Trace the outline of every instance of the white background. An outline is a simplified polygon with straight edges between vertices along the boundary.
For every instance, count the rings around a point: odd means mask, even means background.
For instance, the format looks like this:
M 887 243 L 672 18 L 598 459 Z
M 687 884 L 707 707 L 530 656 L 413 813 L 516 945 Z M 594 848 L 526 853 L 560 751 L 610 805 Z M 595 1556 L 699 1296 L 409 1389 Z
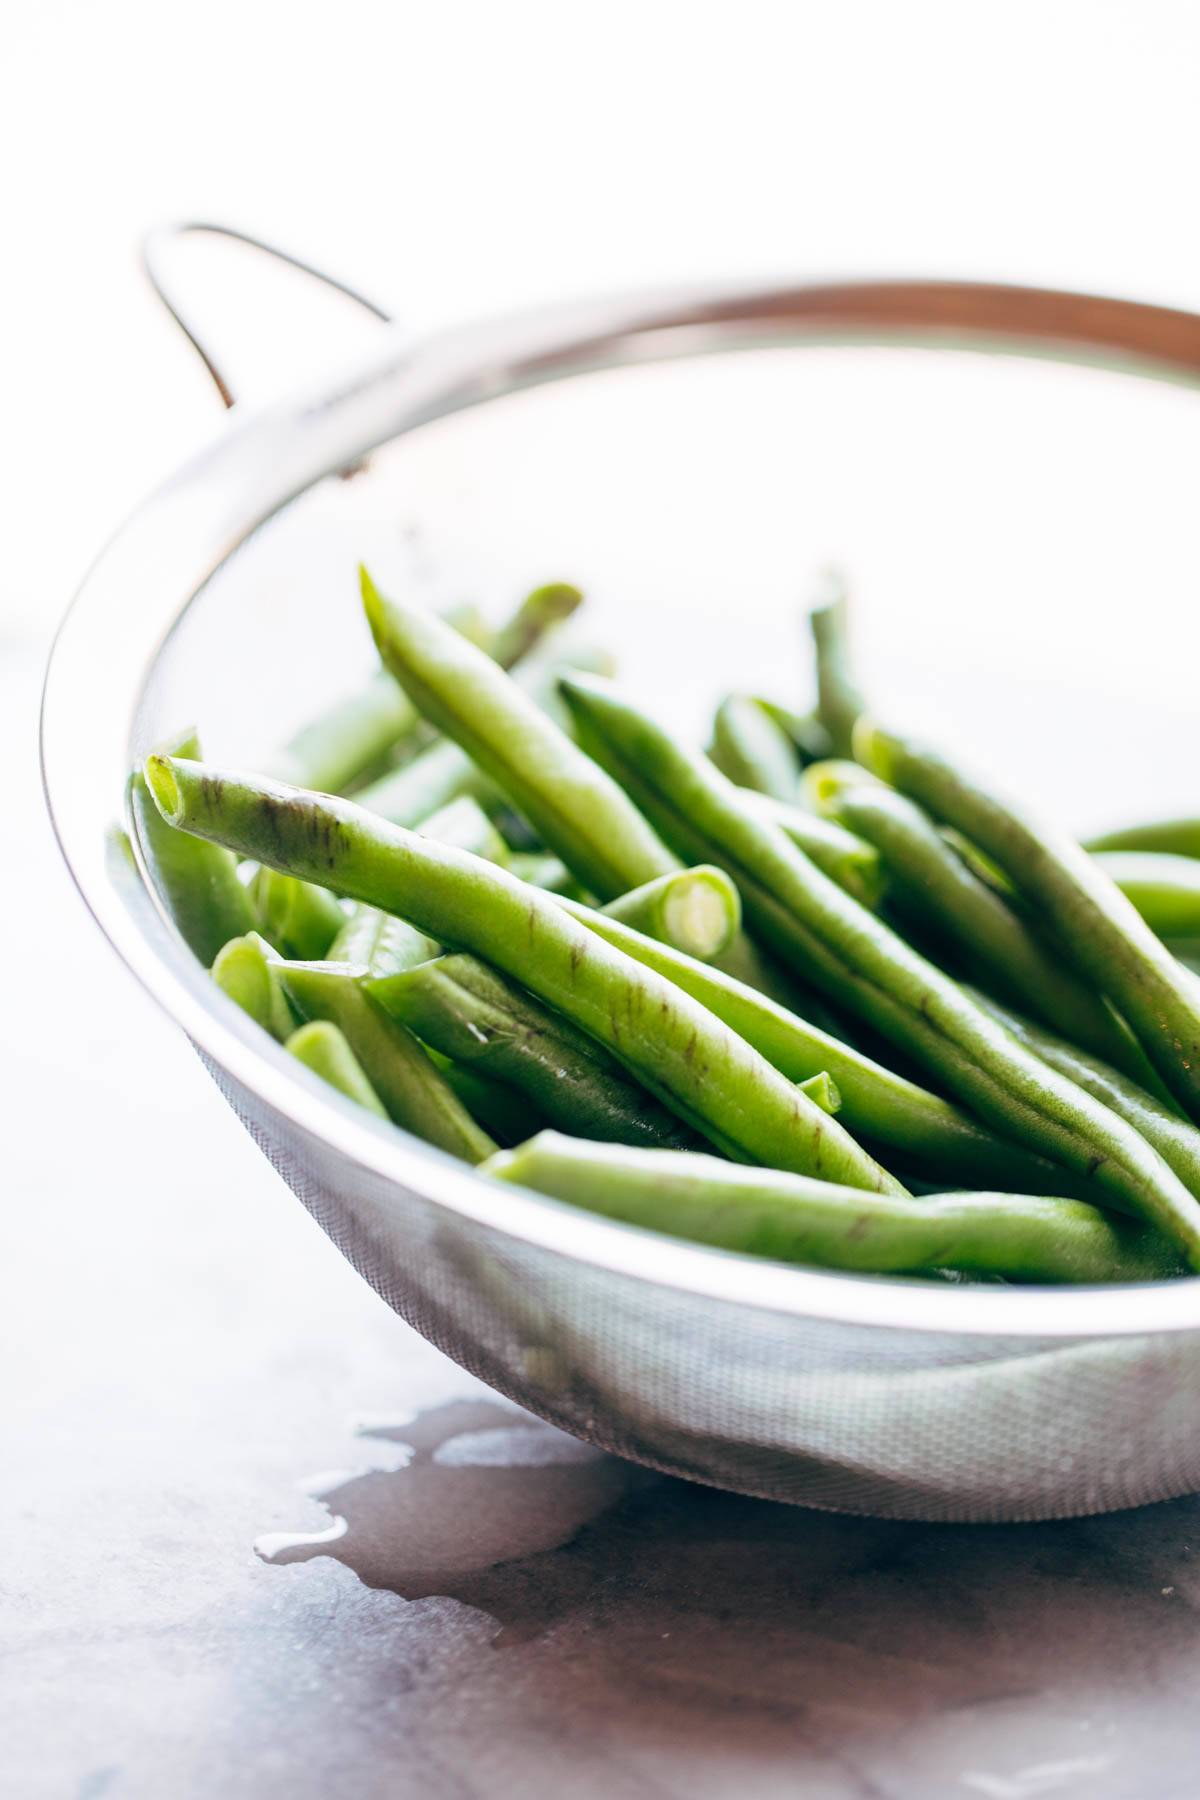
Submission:
M 1200 13 L 1185 0 L 1020 0 L 987 5 L 849 0 L 830 5 L 612 0 L 602 5 L 212 0 L 201 9 L 168 3 L 9 0 L 0 66 L 0 165 L 4 170 L 4 334 L 2 619 L 44 630 L 116 518 L 215 426 L 213 398 L 137 280 L 133 247 L 148 222 L 192 214 L 244 224 L 342 270 L 418 326 L 508 305 L 693 273 L 951 272 L 1109 289 L 1185 305 L 1200 300 L 1193 197 L 1200 142 Z M 282 328 L 253 348 L 253 367 L 276 376 L 313 362 L 312 341 Z
M 222 426 L 217 398 L 139 280 L 135 246 L 149 223 L 199 215 L 256 230 L 346 274 L 418 328 L 519 303 L 692 274 L 952 273 L 1119 291 L 1200 307 L 1195 178 L 1200 161 L 1200 9 L 1155 1 L 742 4 L 393 4 L 0 0 L 1 327 L 5 357 L 0 419 L 0 720 L 14 855 L 3 882 L 6 1177 L 3 1370 L 21 1468 L 6 1614 L 39 1630 L 14 1726 L 40 1779 L 56 1756 L 54 1792 L 74 1791 L 89 1768 L 153 1746 L 144 1792 L 185 1791 L 163 1773 L 181 1741 L 223 1729 L 159 1703 L 160 1633 L 214 1606 L 269 1644 L 279 1574 L 249 1564 L 254 1532 L 295 1522 L 286 1483 L 335 1454 L 345 1412 L 394 1406 L 401 1361 L 405 1402 L 418 1405 L 444 1379 L 334 1254 L 255 1154 L 187 1051 L 109 957 L 61 876 L 40 811 L 34 752 L 36 688 L 52 628 L 95 550 L 143 492 Z M 225 306 L 234 367 L 253 398 L 317 370 L 336 334 L 330 313 L 289 294 Z M 186 1704 L 218 1678 L 224 1640 L 204 1623 L 187 1652 Z M 73 1735 L 60 1729 L 57 1698 L 66 1679 L 75 1698 Z

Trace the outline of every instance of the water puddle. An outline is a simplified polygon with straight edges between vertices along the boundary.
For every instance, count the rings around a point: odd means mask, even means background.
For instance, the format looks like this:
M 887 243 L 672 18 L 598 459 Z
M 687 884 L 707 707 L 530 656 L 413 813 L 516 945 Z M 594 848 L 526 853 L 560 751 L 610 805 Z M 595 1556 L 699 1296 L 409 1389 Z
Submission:
M 502 1627 L 497 1643 L 519 1641 L 547 1628 L 576 1598 L 575 1589 L 588 1572 L 561 1557 L 550 1572 L 546 1559 L 626 1497 L 660 1479 L 595 1449 L 530 1416 L 490 1399 L 447 1401 L 404 1423 L 360 1420 L 357 1434 L 371 1453 L 367 1468 L 328 1472 L 301 1485 L 328 1510 L 331 1522 L 322 1530 L 265 1533 L 253 1545 L 261 1560 L 277 1565 L 330 1556 L 352 1570 L 369 1588 L 391 1591 L 410 1601 L 439 1595 L 456 1598 L 493 1616 Z

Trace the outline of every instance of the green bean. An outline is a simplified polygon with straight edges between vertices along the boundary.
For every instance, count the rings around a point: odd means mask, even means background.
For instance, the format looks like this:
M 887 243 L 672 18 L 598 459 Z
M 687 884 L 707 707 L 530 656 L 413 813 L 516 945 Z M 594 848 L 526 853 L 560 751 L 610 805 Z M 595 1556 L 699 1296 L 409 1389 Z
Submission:
M 401 686 L 385 671 L 380 671 L 362 688 L 304 726 L 266 762 L 265 772 L 273 778 L 319 791 L 340 792 L 406 741 L 412 753 L 429 741 L 427 727 Z M 578 589 L 555 583 L 530 593 L 498 631 L 492 633 L 474 606 L 457 607 L 444 616 L 445 624 L 492 656 L 506 669 L 526 656 L 551 628 L 571 615 L 583 599 Z
M 1139 823 L 1094 836 L 1084 841 L 1084 848 L 1092 852 L 1126 850 L 1168 853 L 1200 859 L 1200 817 L 1185 817 Z
M 723 869 L 702 865 L 656 878 L 611 901 L 604 909 L 607 915 L 662 942 L 706 962 L 726 952 L 738 933 L 741 917 L 740 894 Z
M 712 746 L 709 753 L 716 766 L 736 784 L 785 801 L 794 801 L 798 793 L 799 765 L 794 743 L 772 716 L 751 696 L 731 693 L 719 704 L 714 721 Z
M 1047 924 L 1079 971 L 1111 999 L 1133 1030 L 1167 1086 L 1191 1117 L 1200 1116 L 1200 989 L 1139 916 L 1135 908 L 1085 850 L 1063 834 L 1042 825 L 965 778 L 941 758 L 865 720 L 855 743 L 861 761 L 975 842 L 1003 868 L 1026 899 L 1041 909 Z
M 384 670 L 377 670 L 363 687 L 335 704 L 297 731 L 289 741 L 265 759 L 265 769 L 272 777 L 326 791 L 339 791 L 419 723 L 420 715 L 398 683 Z
M 489 652 L 499 667 L 508 670 L 524 660 L 550 630 L 570 617 L 582 603 L 583 595 L 579 589 L 567 583 L 551 583 L 533 590 L 521 603 L 514 615 L 500 628 Z
M 813 863 L 860 903 L 874 910 L 880 904 L 886 889 L 886 874 L 882 858 L 875 846 L 841 825 L 805 809 L 744 790 L 748 806 L 781 828 L 789 839 L 808 856 Z
M 814 713 L 799 714 L 769 698 L 758 696 L 758 703 L 792 741 L 802 766 L 814 761 L 828 759 L 832 754 L 832 743 L 825 728 Z M 598 669 L 597 674 L 610 672 Z
M 207 969 L 228 940 L 254 930 L 257 920 L 251 900 L 238 876 L 236 859 L 221 846 L 204 842 L 174 829 L 164 818 L 147 789 L 143 773 L 137 769 L 128 780 L 127 797 L 132 829 L 136 833 L 153 885 L 182 938 Z M 200 752 L 196 733 L 189 732 L 163 748 L 164 753 L 199 758 Z
M 522 880 L 550 892 L 564 894 L 583 899 L 583 890 L 560 859 L 547 852 L 529 851 L 509 851 L 507 867 Z
M 211 973 L 216 984 L 257 1023 L 279 1041 L 284 1042 L 294 1031 L 297 1021 L 285 994 L 280 973 L 282 964 L 275 949 L 256 932 L 227 941 L 214 961 Z
M 786 1262 L 873 1273 L 929 1273 L 947 1267 L 978 1274 L 998 1274 L 1025 1283 L 1149 1281 L 1179 1272 L 1177 1259 L 1154 1231 L 1070 1199 L 972 1192 L 921 1199 L 873 1195 L 773 1170 L 741 1168 L 702 1153 L 586 1144 L 549 1130 L 484 1164 L 483 1173 L 619 1221 L 727 1250 Z
M 345 1037 L 335 1024 L 322 1020 L 304 1024 L 287 1039 L 286 1049 L 313 1072 L 353 1101 L 382 1117 L 387 1117 L 385 1110 Z
M 1110 1065 L 982 995 L 980 1001 L 1025 1046 L 1129 1122 L 1162 1157 L 1194 1195 L 1200 1195 L 1200 1131 L 1165 1103 Z
M 410 1031 L 376 1007 L 364 989 L 365 971 L 352 965 L 299 961 L 282 965 L 283 983 L 294 1006 L 307 1019 L 329 1021 L 341 1030 L 393 1122 L 462 1160 L 477 1164 L 496 1147 L 472 1118 Z
M 511 1147 L 545 1127 L 546 1121 L 524 1094 L 470 1066 L 457 1063 L 426 1047 L 431 1061 L 475 1120 L 501 1147 Z
M 576 902 L 559 902 L 592 931 L 697 999 L 758 1051 L 789 1080 L 802 1083 L 824 1069 L 839 1088 L 842 1121 L 855 1136 L 880 1146 L 886 1156 L 909 1160 L 950 1184 L 996 1186 L 1040 1194 L 1055 1182 L 1075 1182 L 1052 1163 L 1000 1137 L 944 1099 L 897 1074 L 743 983 Z
M 325 960 L 359 965 L 371 976 L 381 977 L 397 973 L 441 954 L 441 945 L 405 922 L 374 907 L 359 903 L 354 906 L 345 923 L 325 953 Z
M 797 1084 L 800 1090 L 825 1112 L 833 1116 L 840 1111 L 842 1103 L 840 1092 L 827 1071 L 821 1071 Z
M 1164 940 L 1171 953 L 1186 967 L 1193 973 L 1200 973 L 1200 937 L 1171 937 Z
M 305 725 L 265 760 L 265 770 L 271 777 L 322 791 L 339 792 L 378 764 L 404 740 L 424 725 L 402 688 L 385 670 L 377 670 L 361 688 L 337 701 Z M 446 613 L 446 623 L 473 641 L 486 646 L 492 635 L 477 608 L 467 605 Z
M 1024 918 L 965 864 L 914 801 L 872 779 L 855 781 L 852 774 L 837 782 L 831 776 L 821 779 L 822 801 L 843 825 L 875 846 L 883 857 L 898 897 L 919 923 L 931 922 L 953 940 L 988 986 L 1030 1010 L 1052 1028 L 1134 1074 L 1149 1070 L 1140 1048 L 1101 997 L 1064 965 L 1061 956 L 1042 941 Z
M 368 995 L 392 1018 L 399 1020 L 427 1045 L 456 1062 L 478 1068 L 523 1092 L 549 1122 L 588 1139 L 678 1146 L 694 1142 L 694 1135 L 628 1075 L 602 1047 L 476 958 L 462 954 L 446 956 L 384 980 L 368 983 Z
M 257 870 L 250 885 L 250 891 L 262 932 L 285 955 L 301 960 L 314 960 L 324 956 L 346 922 L 346 915 L 333 894 L 320 885 L 295 879 L 265 866 Z
M 624 794 L 489 657 L 461 640 L 440 621 L 412 607 L 384 599 L 362 570 L 363 603 L 382 659 L 426 717 L 457 742 L 527 815 L 547 843 L 589 889 L 605 900 L 677 867 L 674 859 Z
M 603 1044 L 655 1095 L 729 1154 L 889 1191 L 899 1187 L 838 1124 L 816 1108 L 748 1045 L 680 990 L 607 945 L 567 913 L 562 903 L 477 858 L 385 823 L 355 805 L 185 761 L 155 757 L 147 765 L 147 780 L 168 821 L 296 875 L 334 881 L 343 894 L 400 914 L 449 943 L 494 964 Z
M 503 866 L 507 865 L 509 854 L 504 840 L 477 800 L 468 795 L 460 795 L 421 821 L 417 827 L 421 835 L 438 839 Z
M 855 722 L 865 708 L 862 694 L 853 676 L 849 649 L 848 602 L 840 581 L 833 578 L 835 591 L 829 600 L 812 608 L 809 619 L 816 655 L 818 699 L 817 716 L 827 732 L 835 757 L 852 755 L 852 736 Z
M 681 855 L 726 866 L 739 886 L 749 919 L 817 987 L 901 1044 L 975 1112 L 1007 1134 L 1096 1180 L 1113 1199 L 1143 1213 L 1177 1241 L 1200 1269 L 1200 1205 L 1164 1162 L 1125 1122 L 1026 1051 L 949 978 L 821 873 L 779 830 L 748 809 L 739 791 L 706 760 L 680 749 L 660 728 L 596 679 L 573 678 L 562 685 L 582 730 Z
M 1162 852 L 1110 851 L 1095 853 L 1093 859 L 1125 895 L 1151 930 L 1161 938 L 1200 935 L 1200 861 L 1185 856 Z
M 493 785 L 458 744 L 440 738 L 409 763 L 361 789 L 354 795 L 356 802 L 391 822 L 408 827 L 415 827 L 424 819 L 461 796 L 469 796 L 479 800 L 491 798 L 495 791 Z
M 465 794 L 492 804 L 498 796 L 494 786 L 459 745 L 437 737 L 401 768 L 385 774 L 355 792 L 354 799 L 392 821 L 408 827 L 414 826 L 431 813 Z M 513 679 L 546 711 L 562 707 L 557 695 L 557 675 L 566 667 L 603 672 L 611 667 L 612 659 L 605 652 L 587 644 L 575 644 L 567 651 L 550 641 L 542 643 L 518 665 Z

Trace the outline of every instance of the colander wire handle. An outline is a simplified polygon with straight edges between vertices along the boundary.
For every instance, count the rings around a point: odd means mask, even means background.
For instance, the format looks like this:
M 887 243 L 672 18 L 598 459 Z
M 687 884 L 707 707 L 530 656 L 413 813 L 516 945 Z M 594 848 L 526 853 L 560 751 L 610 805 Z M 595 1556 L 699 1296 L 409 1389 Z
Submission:
M 144 235 L 139 252 L 142 268 L 157 297 L 200 357 L 227 409 L 235 406 L 235 396 L 221 369 L 164 276 L 163 267 L 171 245 L 188 235 L 214 236 L 237 242 L 280 262 L 346 297 L 385 325 L 392 323 L 392 316 L 368 296 L 337 277 L 285 249 L 234 227 L 207 221 L 176 221 L 156 228 Z

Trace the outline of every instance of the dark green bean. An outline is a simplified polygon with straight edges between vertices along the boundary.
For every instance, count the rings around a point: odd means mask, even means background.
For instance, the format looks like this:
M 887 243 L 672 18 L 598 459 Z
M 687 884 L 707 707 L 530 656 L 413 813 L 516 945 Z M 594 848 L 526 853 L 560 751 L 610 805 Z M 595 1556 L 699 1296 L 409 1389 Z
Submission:
M 856 1137 L 878 1144 L 888 1159 L 913 1162 L 946 1184 L 989 1186 L 1040 1194 L 1056 1182 L 1074 1184 L 1079 1179 L 1058 1169 L 1055 1164 L 996 1135 L 952 1104 L 888 1069 L 747 985 L 578 903 L 565 902 L 572 914 L 604 939 L 691 994 L 756 1049 L 788 1079 L 800 1083 L 825 1069 L 841 1094 L 841 1119 Z
M 207 969 L 227 941 L 255 930 L 258 921 L 250 896 L 238 876 L 236 859 L 225 849 L 176 830 L 165 820 L 149 794 L 142 771 L 135 771 L 129 779 L 127 794 L 132 829 L 136 834 L 154 887 L 184 941 Z M 164 748 L 164 753 L 199 758 L 199 744 L 195 732 L 188 732 Z
M 265 866 L 257 870 L 250 885 L 250 891 L 263 935 L 285 955 L 300 960 L 315 960 L 324 956 L 346 922 L 346 914 L 334 895 L 320 885 L 294 879 Z
M 426 1044 L 456 1062 L 478 1068 L 526 1094 L 548 1122 L 586 1138 L 635 1144 L 684 1145 L 695 1142 L 694 1134 L 641 1087 L 600 1045 L 475 957 L 459 954 L 444 957 L 366 986 L 370 997 L 391 1017 L 400 1021 Z
M 373 1113 L 386 1118 L 386 1112 L 344 1035 L 337 1026 L 323 1020 L 306 1023 L 288 1037 L 286 1049 L 313 1072 L 346 1096 Z
M 744 694 L 730 694 L 720 703 L 714 719 L 713 740 L 709 753 L 716 766 L 738 785 L 790 803 L 798 796 L 799 764 L 794 742 L 757 700 Z
M 968 867 L 915 802 L 877 781 L 819 775 L 819 768 L 809 773 L 818 777 L 822 801 L 846 827 L 875 846 L 884 859 L 897 900 L 905 903 L 906 913 L 948 935 L 987 986 L 1028 1009 L 1054 1029 L 1133 1074 L 1151 1072 L 1140 1048 L 1100 995 L 1078 978 L 1009 903 Z
M 1186 817 L 1138 823 L 1085 839 L 1084 848 L 1092 852 L 1126 850 L 1168 853 L 1200 859 L 1200 818 Z
M 546 1121 L 524 1094 L 470 1066 L 456 1063 L 427 1047 L 431 1061 L 475 1120 L 501 1147 L 511 1147 L 545 1127 Z
M 281 978 L 282 963 L 275 949 L 257 933 L 251 932 L 226 943 L 214 961 L 211 973 L 218 986 L 258 1024 L 281 1042 L 285 1042 L 296 1028 L 297 1020 L 288 1001 Z
M 821 1267 L 877 1273 L 928 1273 L 947 1267 L 978 1274 L 997 1274 L 1022 1282 L 1131 1282 L 1153 1280 L 1179 1272 L 1178 1260 L 1156 1232 L 1071 1199 L 973 1192 L 920 1199 L 874 1195 L 772 1170 L 743 1168 L 700 1153 L 589 1144 L 549 1131 L 485 1163 L 482 1172 L 622 1222 L 731 1251 Z
M 980 1000 L 1022 1044 L 1129 1122 L 1163 1158 L 1194 1195 L 1200 1196 L 1200 1131 L 1167 1104 L 1111 1066 L 982 995 Z
M 1147 925 L 1161 938 L 1200 936 L 1200 860 L 1171 853 L 1129 851 L 1095 852 L 1094 860 L 1130 901 Z
M 1131 904 L 1089 854 L 1062 833 L 1043 825 L 966 778 L 940 757 L 864 719 L 855 747 L 863 762 L 975 842 L 1002 867 L 1029 902 L 1041 909 L 1047 925 L 1079 971 L 1111 999 L 1137 1036 L 1164 1082 L 1192 1117 L 1200 1117 L 1200 992 L 1193 978 L 1162 945 Z
M 726 866 L 738 884 L 750 922 L 839 1006 L 848 1007 L 903 1047 L 982 1117 L 1026 1145 L 1094 1178 L 1106 1192 L 1161 1226 L 1200 1269 L 1200 1205 L 1162 1160 L 1126 1123 L 1024 1049 L 943 973 L 821 873 L 779 830 L 748 808 L 741 793 L 704 758 L 690 755 L 602 681 L 574 677 L 562 684 L 585 740 L 602 757 L 681 855 Z
M 476 1164 L 492 1152 L 496 1145 L 472 1118 L 409 1030 L 374 1006 L 364 989 L 365 971 L 352 965 L 313 962 L 283 964 L 283 981 L 290 1000 L 306 1019 L 329 1021 L 341 1030 L 392 1121 L 460 1159 Z
M 645 1086 L 728 1154 L 891 1192 L 899 1186 L 831 1119 L 779 1075 L 759 1054 L 680 990 L 609 946 L 569 915 L 559 901 L 477 858 L 385 823 L 356 805 L 180 760 L 157 757 L 146 765 L 150 789 L 168 821 L 295 875 L 334 881 L 343 894 L 396 913 L 492 963 L 609 1048 Z

